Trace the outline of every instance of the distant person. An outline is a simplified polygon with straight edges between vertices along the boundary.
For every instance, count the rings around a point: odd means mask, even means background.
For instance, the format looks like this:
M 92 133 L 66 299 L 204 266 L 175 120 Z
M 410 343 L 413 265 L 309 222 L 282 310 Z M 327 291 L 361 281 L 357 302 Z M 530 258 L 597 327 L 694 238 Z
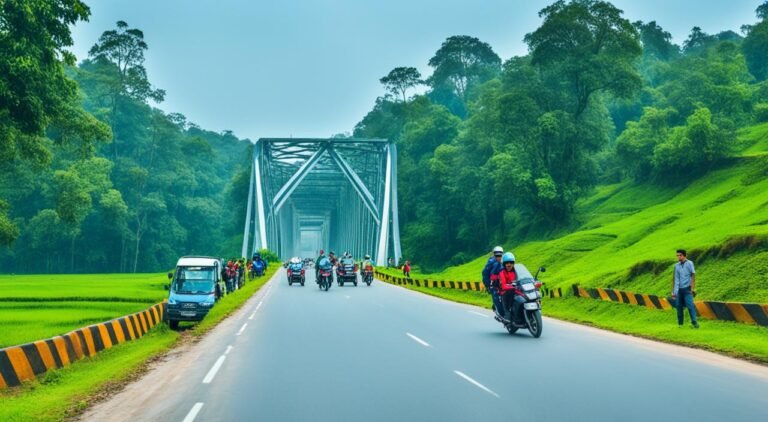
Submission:
M 321 259 L 326 258 L 325 254 L 323 249 L 320 249 L 319 254 L 319 255 L 315 261 L 315 263 L 319 263 Z M 319 266 L 315 264 L 315 274 L 316 282 L 319 283 Z
M 405 263 L 403 266 L 403 271 L 404 277 L 409 278 L 410 278 L 410 272 L 411 270 L 410 261 L 405 261 Z
M 493 250 L 492 256 L 488 260 L 482 271 L 482 281 L 487 291 L 492 297 L 492 303 L 494 312 L 496 312 L 498 316 L 503 316 L 504 312 L 500 296 L 499 297 L 498 285 L 499 275 L 503 268 L 501 261 L 504 253 L 502 246 L 496 246 Z
M 684 323 L 684 307 L 688 308 L 693 328 L 699 328 L 696 318 L 696 311 L 694 303 L 695 289 L 695 270 L 693 262 L 687 259 L 687 252 L 683 249 L 678 249 L 676 254 L 678 261 L 674 267 L 674 273 L 672 283 L 672 298 L 676 300 L 678 323 L 679 327 L 682 327 Z
M 392 257 L 389 257 L 387 261 L 387 268 L 392 268 L 394 265 L 394 261 Z

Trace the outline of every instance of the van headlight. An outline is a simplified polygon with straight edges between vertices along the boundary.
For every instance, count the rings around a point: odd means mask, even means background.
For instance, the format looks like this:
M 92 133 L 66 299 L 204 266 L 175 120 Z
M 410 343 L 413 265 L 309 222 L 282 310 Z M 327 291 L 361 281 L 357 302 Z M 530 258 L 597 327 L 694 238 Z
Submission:
M 169 298 L 168 300 L 168 304 L 171 305 L 176 305 L 178 303 L 175 298 Z
M 206 301 L 204 302 L 199 302 L 200 306 L 207 307 L 211 307 L 213 306 L 215 302 L 211 301 L 210 302 Z

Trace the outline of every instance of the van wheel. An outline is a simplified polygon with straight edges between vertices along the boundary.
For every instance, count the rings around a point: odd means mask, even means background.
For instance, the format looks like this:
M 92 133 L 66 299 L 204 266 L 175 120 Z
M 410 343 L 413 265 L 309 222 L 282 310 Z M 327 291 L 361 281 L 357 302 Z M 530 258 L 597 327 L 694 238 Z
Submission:
M 171 329 L 176 330 L 178 329 L 179 325 L 179 321 L 177 320 L 169 320 L 169 325 Z

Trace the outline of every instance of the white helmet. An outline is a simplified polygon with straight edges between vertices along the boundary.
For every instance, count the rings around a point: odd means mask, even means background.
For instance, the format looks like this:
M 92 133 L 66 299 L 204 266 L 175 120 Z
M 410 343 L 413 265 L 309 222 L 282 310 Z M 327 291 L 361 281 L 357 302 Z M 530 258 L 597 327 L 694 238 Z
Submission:
M 502 247 L 500 246 L 496 246 L 493 250 L 494 257 L 495 256 L 501 256 L 504 252 Z

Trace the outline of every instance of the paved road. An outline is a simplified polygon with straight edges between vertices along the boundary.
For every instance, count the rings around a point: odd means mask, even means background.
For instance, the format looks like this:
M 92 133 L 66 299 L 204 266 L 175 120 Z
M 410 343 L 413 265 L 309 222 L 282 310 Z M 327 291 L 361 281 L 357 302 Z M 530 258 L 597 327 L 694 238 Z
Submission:
M 122 393 L 84 414 L 83 420 L 168 421 L 491 421 L 636 421 L 647 420 L 748 421 L 768 420 L 768 368 L 711 354 L 628 337 L 545 318 L 543 337 L 534 340 L 527 332 L 511 336 L 483 309 L 448 302 L 379 282 L 369 287 L 333 287 L 327 292 L 320 291 L 312 280 L 304 287 L 288 286 L 282 271 L 238 313 L 228 319 L 197 344 L 176 353 Z

